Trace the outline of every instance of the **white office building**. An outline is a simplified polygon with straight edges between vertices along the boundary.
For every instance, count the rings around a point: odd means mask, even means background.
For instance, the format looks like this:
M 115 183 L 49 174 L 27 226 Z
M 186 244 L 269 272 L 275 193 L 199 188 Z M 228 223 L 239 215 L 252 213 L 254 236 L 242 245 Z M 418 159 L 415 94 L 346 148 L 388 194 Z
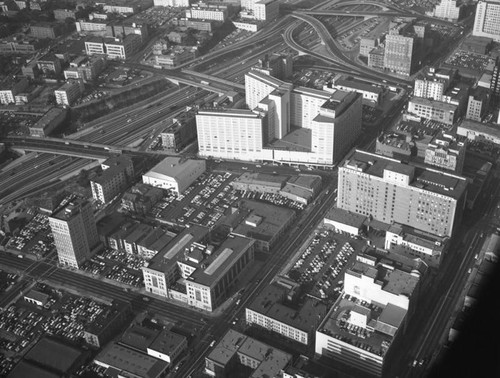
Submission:
M 497 1 L 480 1 L 477 3 L 475 19 L 472 35 L 475 36 L 491 38 L 496 42 L 500 42 L 500 1 L 496 0 Z
M 460 13 L 461 7 L 457 5 L 457 0 L 443 0 L 430 12 L 428 12 L 429 15 L 438 18 L 445 19 L 451 21 L 458 21 L 460 17 Z
M 59 261 L 61 265 L 79 268 L 84 261 L 91 257 L 92 251 L 99 243 L 99 238 L 97 232 L 96 224 L 92 208 L 89 202 L 80 200 L 76 200 L 67 204 L 49 217 L 49 222 L 54 239 Z

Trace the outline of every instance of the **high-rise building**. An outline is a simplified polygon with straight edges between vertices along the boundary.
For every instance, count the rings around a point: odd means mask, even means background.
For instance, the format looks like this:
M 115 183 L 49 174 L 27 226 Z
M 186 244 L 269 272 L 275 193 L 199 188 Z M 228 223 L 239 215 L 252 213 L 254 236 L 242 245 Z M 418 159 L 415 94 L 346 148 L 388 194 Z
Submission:
M 500 42 L 500 0 L 492 0 L 490 1 L 480 1 L 477 3 L 475 19 L 472 35 L 476 36 L 492 38 L 495 42 Z
M 480 87 L 476 87 L 469 96 L 468 105 L 467 107 L 466 118 L 477 121 L 481 121 L 482 117 L 484 114 L 488 106 L 490 96 L 489 91 L 485 88 Z
M 97 233 L 96 222 L 93 213 L 93 209 L 88 201 L 80 200 L 75 200 L 66 204 L 49 217 L 49 222 L 53 235 L 60 265 L 62 265 L 79 268 L 83 262 L 90 258 L 93 250 L 99 244 L 99 238 Z
M 405 31 L 408 27 L 408 24 L 401 24 L 389 30 L 389 32 L 386 37 L 385 43 L 384 68 L 395 73 L 407 76 L 411 74 L 415 66 L 415 60 L 414 55 L 416 51 L 416 43 L 415 36 L 405 35 Z
M 493 70 L 490 85 L 490 89 L 493 95 L 496 96 L 500 96 L 500 58 L 497 58 L 496 63 Z
M 293 84 L 284 82 L 257 70 L 252 70 L 245 76 L 246 100 L 250 110 L 201 110 L 196 117 L 200 155 L 233 159 L 256 160 L 270 160 L 330 165 L 341 159 L 359 135 L 361 130 L 362 97 L 359 93 L 340 91 L 331 92 L 301 87 L 294 88 Z M 292 132 L 292 127 L 297 129 Z
M 441 0 L 431 12 L 428 12 L 429 15 L 438 18 L 445 19 L 451 21 L 458 21 L 460 17 L 461 6 L 457 6 L 457 0 Z
M 196 120 L 199 150 L 201 156 L 210 156 L 228 158 L 259 160 L 260 154 L 265 144 L 266 146 L 268 139 L 268 115 L 262 112 L 256 112 L 248 110 L 200 110 L 196 116 Z
M 395 222 L 410 226 L 440 236 L 451 236 L 462 215 L 466 197 L 467 180 L 460 176 L 405 164 L 398 160 L 358 150 L 353 150 L 348 154 L 343 163 L 339 168 L 339 178 L 337 206 L 342 209 L 371 217 L 377 220 L 388 224 Z

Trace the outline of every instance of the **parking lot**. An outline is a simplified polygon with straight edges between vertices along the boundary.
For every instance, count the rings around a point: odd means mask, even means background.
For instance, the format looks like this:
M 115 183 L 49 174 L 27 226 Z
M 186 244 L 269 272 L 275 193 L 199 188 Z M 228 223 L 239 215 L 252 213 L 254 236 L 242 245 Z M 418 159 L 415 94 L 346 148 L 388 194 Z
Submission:
M 330 72 L 316 70 L 302 69 L 302 70 L 294 72 L 293 79 L 293 83 L 296 85 L 304 86 L 319 89 L 323 89 L 323 86 L 329 82 L 334 75 L 334 73 Z
M 135 287 L 143 287 L 143 274 L 141 268 L 146 265 L 146 260 L 136 255 L 130 254 L 124 251 L 118 251 L 109 249 L 98 253 L 83 264 L 82 269 L 83 270 L 89 273 Z
M 420 122 L 420 123 L 412 121 L 413 122 L 399 122 L 396 126 L 396 130 L 414 134 L 418 136 L 422 136 L 425 135 L 429 136 L 433 136 L 437 135 L 441 131 L 449 131 L 452 127 L 452 125 L 448 125 L 437 121 L 425 119 Z
M 0 294 L 4 293 L 12 286 L 16 283 L 19 277 L 18 275 L 12 273 L 6 272 L 0 269 Z
M 75 342 L 82 342 L 84 329 L 95 321 L 99 315 L 109 309 L 108 305 L 97 302 L 91 299 L 77 296 L 52 288 L 39 282 L 33 289 L 46 294 L 50 297 L 44 308 L 26 302 L 22 297 L 0 314 L 0 354 L 6 359 L 12 359 L 36 342 L 41 335 L 48 333 Z M 9 363 L 0 359 L 0 370 L 4 364 Z M 1 376 L 4 376 L 0 371 Z
M 6 247 L 20 252 L 33 255 L 38 259 L 43 258 L 55 248 L 52 234 L 47 216 L 39 213 L 34 216 L 34 217 L 17 235 L 12 237 L 7 244 Z
M 224 213 L 230 206 L 241 198 L 232 187 L 230 184 L 239 175 L 226 172 L 215 172 L 211 173 L 205 173 L 178 197 L 172 193 L 166 196 L 164 200 L 155 205 L 153 209 L 152 215 L 157 218 L 166 220 L 173 223 L 184 225 L 191 222 L 197 224 L 209 227 L 214 226 Z
M 483 72 L 486 67 L 490 62 L 491 58 L 487 56 L 467 51 L 458 50 L 448 58 L 445 63 L 450 65 L 459 69 L 467 69 L 472 71 Z
M 346 235 L 335 233 L 332 229 L 321 228 L 316 231 L 314 236 L 288 272 L 288 276 L 295 281 L 308 287 L 309 294 L 328 301 L 334 302 L 341 293 L 343 285 L 343 274 L 348 266 L 350 266 L 355 257 L 355 250 L 359 250 L 365 241 L 358 240 Z
M 373 124 L 377 122 L 381 117 L 383 113 L 383 111 L 379 109 L 372 106 L 367 105 L 363 105 L 362 118 L 362 123 L 365 124 Z

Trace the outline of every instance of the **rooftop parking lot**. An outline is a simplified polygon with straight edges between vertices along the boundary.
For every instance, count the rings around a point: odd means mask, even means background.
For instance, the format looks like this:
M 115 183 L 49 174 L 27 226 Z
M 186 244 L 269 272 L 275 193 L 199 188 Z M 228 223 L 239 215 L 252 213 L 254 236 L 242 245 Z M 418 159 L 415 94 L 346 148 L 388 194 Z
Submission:
M 446 63 L 452 66 L 459 68 L 464 68 L 475 71 L 483 72 L 486 67 L 490 62 L 491 58 L 487 56 L 467 51 L 458 50 L 446 60 Z

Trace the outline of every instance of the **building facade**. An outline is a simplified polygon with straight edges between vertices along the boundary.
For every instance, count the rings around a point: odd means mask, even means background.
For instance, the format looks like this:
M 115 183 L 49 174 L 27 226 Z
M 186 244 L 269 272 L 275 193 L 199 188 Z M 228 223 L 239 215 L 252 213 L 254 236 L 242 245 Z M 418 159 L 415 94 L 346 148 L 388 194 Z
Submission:
M 477 4 L 474 24 L 472 32 L 473 36 L 485 37 L 492 38 L 495 42 L 500 42 L 500 1 L 479 1 Z
M 69 106 L 83 94 L 84 90 L 83 80 L 77 79 L 79 80 L 71 80 L 64 84 L 58 89 L 54 91 L 55 98 L 57 104 Z
M 93 210 L 89 202 L 80 200 L 76 200 L 67 204 L 49 217 L 49 223 L 52 231 L 60 265 L 68 266 L 79 269 L 82 263 L 91 257 L 93 251 L 99 243 L 95 219 L 93 214 Z
M 398 222 L 440 236 L 451 236 L 462 215 L 465 204 L 467 181 L 462 177 L 429 169 L 424 169 L 401 163 L 401 161 L 358 150 L 354 150 L 349 153 L 344 162 L 339 168 L 339 181 L 337 206 L 342 209 L 364 215 L 386 223 Z

